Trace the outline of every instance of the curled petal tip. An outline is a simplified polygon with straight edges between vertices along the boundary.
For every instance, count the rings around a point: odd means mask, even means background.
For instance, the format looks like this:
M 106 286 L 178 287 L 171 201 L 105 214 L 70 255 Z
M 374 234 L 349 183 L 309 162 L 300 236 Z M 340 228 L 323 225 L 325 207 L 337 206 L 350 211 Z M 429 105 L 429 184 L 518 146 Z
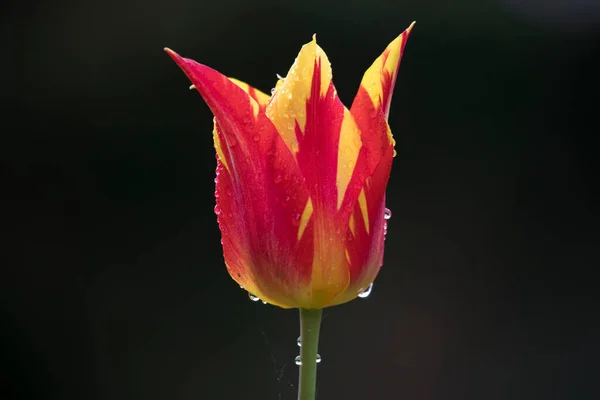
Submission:
M 413 28 L 416 23 L 416 21 L 413 21 L 410 25 L 406 30 L 407 31 L 410 33 L 410 32 Z

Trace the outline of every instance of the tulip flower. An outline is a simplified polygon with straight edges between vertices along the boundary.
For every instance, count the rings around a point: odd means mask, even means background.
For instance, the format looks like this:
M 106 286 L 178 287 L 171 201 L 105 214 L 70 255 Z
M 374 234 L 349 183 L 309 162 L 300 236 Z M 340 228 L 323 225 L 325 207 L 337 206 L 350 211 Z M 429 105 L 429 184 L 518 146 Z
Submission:
M 229 78 L 213 69 L 181 56 L 169 49 L 165 50 L 189 78 L 214 115 L 214 145 L 217 154 L 216 205 L 215 210 L 222 235 L 223 254 L 228 272 L 239 285 L 264 302 L 284 308 L 299 308 L 305 315 L 301 316 L 302 334 L 301 363 L 314 364 L 322 308 L 341 304 L 353 300 L 370 287 L 382 266 L 386 223 L 385 192 L 391 168 L 395 142 L 387 122 L 393 90 L 402 54 L 412 25 L 387 47 L 366 72 L 350 109 L 342 105 L 332 81 L 332 70 L 326 54 L 317 44 L 315 39 L 304 45 L 286 76 L 279 79 L 270 96 L 245 83 Z M 314 397 L 314 383 L 299 398 L 306 399 Z M 305 376 L 312 380 L 313 371 L 307 370 Z

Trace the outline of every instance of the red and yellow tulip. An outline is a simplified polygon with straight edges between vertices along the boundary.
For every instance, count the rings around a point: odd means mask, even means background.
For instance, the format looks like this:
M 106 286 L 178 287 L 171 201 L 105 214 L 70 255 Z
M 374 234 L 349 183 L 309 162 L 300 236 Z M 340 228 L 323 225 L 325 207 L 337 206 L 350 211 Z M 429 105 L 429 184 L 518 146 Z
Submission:
M 285 308 L 322 308 L 347 302 L 355 298 L 373 282 L 382 264 L 384 247 L 384 229 L 385 192 L 395 151 L 393 138 L 387 121 L 393 89 L 403 51 L 412 25 L 389 45 L 365 73 L 357 94 L 349 111 L 340 101 L 333 83 L 330 63 L 315 39 L 304 45 L 286 77 L 279 79 L 271 96 L 167 49 L 168 53 L 186 74 L 214 114 L 214 145 L 217 153 L 216 212 L 221 233 L 225 263 L 232 278 L 244 288 L 264 301 Z

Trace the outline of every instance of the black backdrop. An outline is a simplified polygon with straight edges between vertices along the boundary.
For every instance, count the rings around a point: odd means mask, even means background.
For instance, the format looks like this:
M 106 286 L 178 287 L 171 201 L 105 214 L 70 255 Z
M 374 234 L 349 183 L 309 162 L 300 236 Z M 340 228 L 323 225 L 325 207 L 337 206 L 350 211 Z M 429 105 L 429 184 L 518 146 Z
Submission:
M 388 190 L 388 206 L 392 211 L 384 265 L 370 298 L 325 310 L 320 350 L 319 399 L 594 399 L 590 377 L 597 362 L 597 310 L 591 302 L 597 283 L 585 274 L 595 263 L 598 216 L 591 159 L 597 151 L 597 67 L 600 6 L 580 1 L 404 1 L 242 1 L 74 1 L 3 4 L 1 13 L 2 179 L 0 225 L 4 233 L 0 278 L 0 399 L 295 399 L 298 313 L 251 302 L 225 272 L 213 208 L 214 155 L 211 114 L 182 73 L 161 49 L 166 46 L 268 92 L 277 73 L 284 75 L 301 47 L 316 32 L 332 63 L 335 83 L 343 101 L 349 105 L 364 70 L 413 19 L 417 21 L 401 66 L 390 117 L 398 149 Z

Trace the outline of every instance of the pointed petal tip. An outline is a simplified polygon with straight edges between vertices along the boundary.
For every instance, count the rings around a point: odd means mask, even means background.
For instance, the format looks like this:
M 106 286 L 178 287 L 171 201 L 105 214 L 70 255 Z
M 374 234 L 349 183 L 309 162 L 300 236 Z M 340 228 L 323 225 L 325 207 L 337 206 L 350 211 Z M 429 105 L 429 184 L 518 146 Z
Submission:
M 181 66 L 181 65 L 183 58 L 178 53 L 167 47 L 165 47 L 164 50 L 169 56 L 169 57 L 179 65 Z

